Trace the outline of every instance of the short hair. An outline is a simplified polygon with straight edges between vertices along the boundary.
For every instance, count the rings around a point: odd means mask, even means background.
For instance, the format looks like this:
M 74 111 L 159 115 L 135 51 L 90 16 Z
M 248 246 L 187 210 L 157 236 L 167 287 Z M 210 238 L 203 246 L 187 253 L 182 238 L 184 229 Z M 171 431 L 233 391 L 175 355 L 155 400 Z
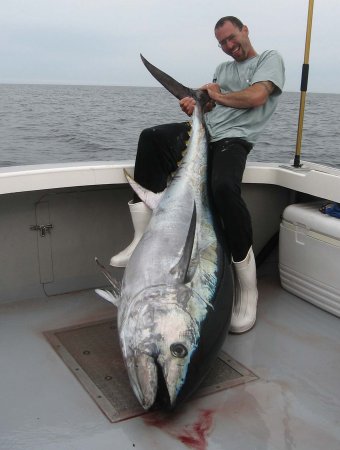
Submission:
M 242 30 L 242 29 L 244 25 L 241 20 L 240 20 L 234 16 L 225 16 L 218 20 L 218 21 L 215 26 L 215 30 L 223 26 L 225 22 L 230 22 L 240 30 Z

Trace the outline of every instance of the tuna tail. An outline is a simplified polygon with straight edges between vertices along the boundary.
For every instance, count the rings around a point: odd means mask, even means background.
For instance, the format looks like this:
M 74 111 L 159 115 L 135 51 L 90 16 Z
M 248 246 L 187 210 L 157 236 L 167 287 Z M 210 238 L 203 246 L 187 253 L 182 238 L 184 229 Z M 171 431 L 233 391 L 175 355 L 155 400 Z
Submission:
M 163 85 L 166 89 L 178 99 L 180 100 L 186 97 L 193 97 L 200 105 L 203 110 L 205 105 L 211 100 L 207 92 L 199 89 L 192 89 L 185 86 L 180 83 L 167 74 L 156 67 L 149 62 L 140 54 L 142 60 L 144 64 L 148 70 L 159 83 Z

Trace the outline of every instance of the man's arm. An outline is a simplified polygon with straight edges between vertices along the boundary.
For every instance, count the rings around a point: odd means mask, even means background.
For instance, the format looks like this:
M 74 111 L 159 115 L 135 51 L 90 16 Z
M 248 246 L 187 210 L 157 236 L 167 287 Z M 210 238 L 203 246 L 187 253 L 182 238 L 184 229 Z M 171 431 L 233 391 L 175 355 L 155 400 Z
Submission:
M 276 87 L 271 81 L 260 81 L 262 82 L 257 82 L 243 90 L 235 92 L 222 93 L 218 84 L 212 83 L 202 86 L 202 89 L 207 90 L 210 97 L 213 100 L 218 104 L 229 107 L 240 109 L 246 109 L 261 106 L 266 103 L 267 100 L 274 91 Z
M 210 83 L 203 86 L 199 89 L 206 90 L 213 101 L 224 106 L 239 109 L 245 109 L 257 107 L 265 104 L 269 96 L 274 92 L 276 88 L 275 84 L 270 81 L 263 81 L 255 83 L 251 86 L 243 90 L 235 92 L 222 93 L 218 84 L 214 83 Z M 192 97 L 186 97 L 180 101 L 180 107 L 187 115 L 191 116 L 196 102 Z

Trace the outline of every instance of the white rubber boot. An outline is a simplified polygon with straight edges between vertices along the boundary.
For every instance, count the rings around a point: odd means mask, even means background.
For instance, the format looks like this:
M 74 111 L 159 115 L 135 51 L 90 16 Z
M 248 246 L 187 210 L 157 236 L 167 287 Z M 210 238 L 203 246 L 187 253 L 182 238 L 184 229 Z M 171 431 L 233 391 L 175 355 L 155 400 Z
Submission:
M 110 261 L 110 265 L 116 267 L 126 267 L 127 264 L 133 252 L 144 233 L 145 230 L 150 220 L 153 211 L 142 202 L 134 203 L 133 204 L 131 200 L 128 204 L 134 228 L 134 236 L 133 240 L 128 247 L 116 255 L 112 257 Z
M 235 277 L 235 295 L 230 328 L 230 332 L 240 334 L 250 330 L 254 325 L 256 320 L 256 316 L 258 295 L 256 275 L 256 270 L 255 257 L 251 246 L 246 257 L 242 262 L 233 262 Z

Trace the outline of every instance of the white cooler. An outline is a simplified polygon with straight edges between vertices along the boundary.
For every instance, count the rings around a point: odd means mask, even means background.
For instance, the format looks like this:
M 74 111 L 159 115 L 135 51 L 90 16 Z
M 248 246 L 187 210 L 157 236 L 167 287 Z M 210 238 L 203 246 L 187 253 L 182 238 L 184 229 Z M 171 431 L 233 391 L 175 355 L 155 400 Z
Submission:
M 280 229 L 279 252 L 279 268 L 282 287 L 313 304 L 335 315 L 340 317 L 340 220 L 321 213 L 319 209 L 323 202 L 314 202 L 310 203 L 289 205 L 284 211 Z

